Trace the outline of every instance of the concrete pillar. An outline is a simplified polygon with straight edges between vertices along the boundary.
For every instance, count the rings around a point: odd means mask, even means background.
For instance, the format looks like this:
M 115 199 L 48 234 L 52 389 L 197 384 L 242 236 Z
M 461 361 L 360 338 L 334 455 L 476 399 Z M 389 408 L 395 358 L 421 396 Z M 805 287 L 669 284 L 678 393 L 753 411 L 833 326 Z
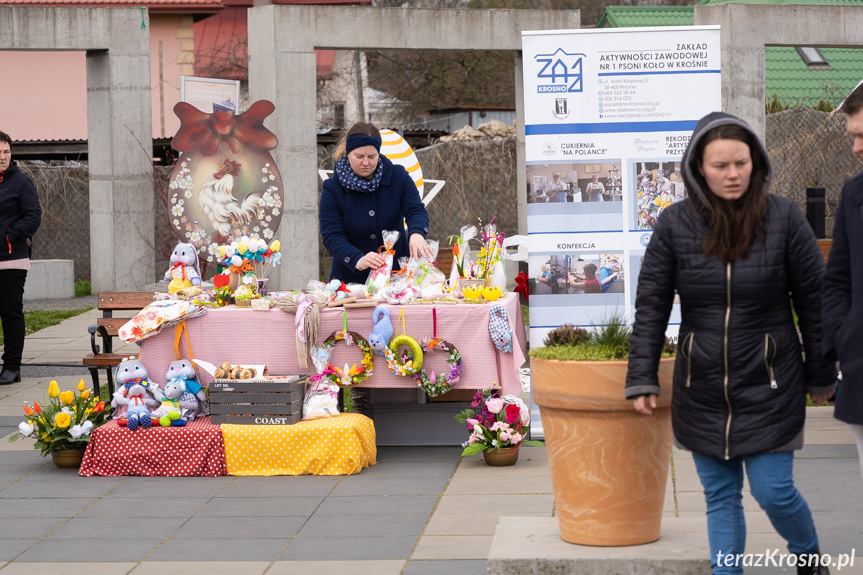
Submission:
M 81 50 L 87 53 L 88 127 L 88 147 L 90 170 L 91 283 L 93 290 L 133 290 L 153 281 L 155 256 L 153 244 L 154 227 L 152 169 L 152 147 L 149 56 L 149 21 L 146 13 L 137 8 L 0 7 L 0 50 Z
M 129 19 L 125 22 L 126 34 L 116 36 L 117 43 L 106 50 L 91 50 L 87 52 L 88 131 L 88 150 L 90 162 L 90 226 L 91 284 L 94 292 L 102 290 L 138 290 L 155 279 L 154 224 L 154 194 L 152 174 L 152 140 L 149 41 L 149 32 L 140 29 L 142 12 L 134 10 L 134 24 L 138 29 L 130 29 Z
M 249 12 L 250 100 L 269 99 L 277 107 L 269 126 L 279 139 L 279 145 L 273 154 L 286 185 L 283 217 L 279 231 L 284 256 L 278 280 L 280 289 L 302 288 L 309 279 L 318 277 L 317 245 L 319 241 L 315 118 L 316 86 L 314 48 L 341 49 L 392 49 L 521 50 L 521 30 L 552 30 L 581 27 L 579 11 L 512 10 L 467 10 L 271 5 L 254 7 Z M 519 231 L 526 230 L 526 207 L 524 195 L 524 149 L 523 96 L 517 95 L 518 116 L 521 120 L 519 142 L 519 206 Z M 516 82 L 521 87 L 520 65 Z

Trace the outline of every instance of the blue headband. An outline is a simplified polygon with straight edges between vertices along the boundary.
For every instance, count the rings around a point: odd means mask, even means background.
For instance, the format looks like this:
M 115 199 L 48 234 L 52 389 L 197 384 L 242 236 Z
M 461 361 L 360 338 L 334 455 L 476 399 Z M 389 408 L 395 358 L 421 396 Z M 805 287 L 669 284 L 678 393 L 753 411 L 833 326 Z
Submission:
M 345 153 L 348 153 L 357 148 L 372 145 L 379 153 L 382 143 L 382 139 L 363 135 L 355 134 L 347 137 Z

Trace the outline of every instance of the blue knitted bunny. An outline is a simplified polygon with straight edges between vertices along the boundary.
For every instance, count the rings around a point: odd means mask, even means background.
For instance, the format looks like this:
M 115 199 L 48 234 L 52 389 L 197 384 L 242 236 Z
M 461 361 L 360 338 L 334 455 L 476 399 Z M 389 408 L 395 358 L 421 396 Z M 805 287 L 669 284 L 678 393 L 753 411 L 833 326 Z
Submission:
M 383 355 L 384 351 L 393 335 L 394 330 L 390 318 L 390 311 L 387 307 L 380 305 L 374 308 L 373 313 L 373 319 L 374 325 L 372 333 L 368 339 L 371 348 L 378 354 Z

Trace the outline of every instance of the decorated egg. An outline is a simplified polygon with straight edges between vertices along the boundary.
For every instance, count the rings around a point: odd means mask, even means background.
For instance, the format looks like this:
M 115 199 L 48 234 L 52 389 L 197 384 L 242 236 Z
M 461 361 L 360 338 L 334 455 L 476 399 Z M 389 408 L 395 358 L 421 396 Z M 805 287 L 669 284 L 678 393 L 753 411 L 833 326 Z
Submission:
M 403 166 L 408 172 L 417 187 L 421 199 L 424 192 L 424 185 L 422 171 L 418 159 L 410 145 L 397 133 L 388 129 L 380 130 L 382 140 L 381 153 L 391 160 L 394 164 Z

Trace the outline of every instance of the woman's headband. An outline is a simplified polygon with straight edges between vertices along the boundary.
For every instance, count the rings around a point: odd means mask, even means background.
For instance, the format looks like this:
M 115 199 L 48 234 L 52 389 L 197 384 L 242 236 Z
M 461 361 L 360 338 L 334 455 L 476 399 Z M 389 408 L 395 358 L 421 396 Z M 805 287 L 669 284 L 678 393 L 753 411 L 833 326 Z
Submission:
M 357 148 L 372 145 L 379 153 L 382 143 L 382 139 L 374 137 L 356 134 L 347 137 L 346 144 L 345 153 L 348 153 Z

